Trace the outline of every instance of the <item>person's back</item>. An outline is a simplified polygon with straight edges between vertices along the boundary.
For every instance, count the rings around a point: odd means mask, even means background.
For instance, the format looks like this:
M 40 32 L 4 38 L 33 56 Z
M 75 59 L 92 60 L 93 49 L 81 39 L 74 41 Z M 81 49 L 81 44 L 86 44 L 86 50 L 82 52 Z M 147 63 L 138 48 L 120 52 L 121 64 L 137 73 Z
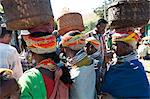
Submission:
M 138 55 L 140 59 L 149 60 L 150 58 L 150 40 L 147 40 L 143 39 L 142 44 L 138 46 Z
M 47 32 L 41 33 L 38 31 L 40 33 L 32 32 L 30 31 L 28 35 L 22 35 L 25 42 L 26 42 L 27 46 L 29 49 L 30 50 L 31 58 L 30 60 L 35 60 L 36 64 L 35 68 L 30 69 L 28 70 L 20 77 L 18 82 L 21 88 L 21 92 L 20 99 L 62 99 L 68 99 L 69 83 L 67 78 L 70 77 L 68 70 L 68 69 L 61 68 L 62 72 L 58 72 L 57 74 L 57 70 L 59 70 L 59 68 L 57 68 L 57 63 L 61 62 L 57 54 L 56 53 L 56 45 L 57 45 L 56 41 L 56 37 Z M 33 45 L 38 45 L 36 46 Z M 61 75 L 61 79 L 60 77 Z
M 7 68 L 13 70 L 14 74 L 13 72 L 13 76 L 17 79 L 23 74 L 22 67 L 20 62 L 19 55 L 16 49 L 10 45 L 9 46 L 10 39 L 11 41 L 12 31 L 7 30 L 7 29 L 3 27 L 1 28 L 0 41 L 0 68 Z
M 10 45 L 2 43 L 0 43 L 0 59 L 1 63 L 0 61 L 0 67 L 3 68 L 14 68 L 12 67 L 13 63 L 11 57 L 15 52 L 16 54 L 16 49 Z
M 148 46 L 147 46 L 144 44 L 140 45 L 139 44 L 138 51 L 138 55 L 140 59 L 144 59 L 144 58 L 147 54 L 148 50 Z

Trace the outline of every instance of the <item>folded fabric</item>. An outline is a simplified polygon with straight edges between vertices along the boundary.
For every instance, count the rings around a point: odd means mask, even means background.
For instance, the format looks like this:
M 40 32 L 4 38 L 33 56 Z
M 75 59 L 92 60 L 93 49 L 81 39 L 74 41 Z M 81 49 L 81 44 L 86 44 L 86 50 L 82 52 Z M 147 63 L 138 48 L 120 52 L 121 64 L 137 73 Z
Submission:
M 119 32 L 116 33 L 115 31 L 112 35 L 112 41 L 114 42 L 118 41 L 122 41 L 129 44 L 130 45 L 135 49 L 136 49 L 136 45 L 140 38 L 137 33 L 133 32 L 129 32 L 125 33 L 127 32 L 123 32 L 117 33 Z
M 71 31 L 67 33 L 62 37 L 62 42 L 61 43 L 63 47 L 68 47 L 72 49 L 73 50 L 78 50 L 82 49 L 85 45 L 85 39 L 84 39 L 82 34 L 79 33 L 81 32 L 77 31 Z M 72 35 L 70 35 L 74 33 L 78 33 L 80 34 L 74 35 L 76 36 Z
M 111 65 L 104 78 L 102 88 L 102 92 L 105 92 L 111 94 L 111 95 L 120 99 L 124 98 L 127 99 L 131 98 L 142 99 L 149 99 L 150 97 L 150 88 L 148 80 L 146 76 L 146 74 L 143 66 L 142 63 L 139 62 L 138 59 L 136 59 L 129 62 L 127 62 L 127 61 L 121 64 L 119 64 Z
M 101 46 L 100 41 L 97 40 L 97 39 L 93 37 L 89 37 L 86 39 L 86 43 L 90 43 L 91 44 L 98 50 L 100 50 L 100 44 Z
M 56 51 L 56 45 L 57 45 L 56 41 L 56 37 L 54 35 L 50 35 L 39 37 L 31 37 L 30 35 L 26 35 L 25 37 L 24 35 L 24 39 L 27 45 L 32 52 L 39 54 L 51 53 Z

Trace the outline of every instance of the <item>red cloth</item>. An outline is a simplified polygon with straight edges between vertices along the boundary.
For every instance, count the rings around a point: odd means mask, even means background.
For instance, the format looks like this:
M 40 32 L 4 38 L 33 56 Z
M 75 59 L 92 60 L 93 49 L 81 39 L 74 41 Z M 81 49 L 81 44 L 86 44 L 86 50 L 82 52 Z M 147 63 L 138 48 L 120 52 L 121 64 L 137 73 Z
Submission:
M 47 99 L 49 99 L 49 98 L 51 95 L 53 91 L 54 87 L 54 80 L 52 80 L 46 76 L 47 75 L 42 74 L 44 80 L 45 86 L 46 87 Z

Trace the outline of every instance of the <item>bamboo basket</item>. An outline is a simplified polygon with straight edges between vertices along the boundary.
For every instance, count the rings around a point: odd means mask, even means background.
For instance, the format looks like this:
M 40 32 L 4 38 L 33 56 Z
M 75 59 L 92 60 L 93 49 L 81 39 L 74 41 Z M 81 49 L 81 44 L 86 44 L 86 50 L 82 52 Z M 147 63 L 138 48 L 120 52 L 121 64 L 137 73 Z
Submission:
M 149 1 L 145 0 L 115 0 L 110 6 L 108 9 L 108 20 L 111 28 L 115 28 L 132 27 L 137 27 L 147 24 L 150 17 L 150 5 Z
M 58 31 L 60 35 L 63 35 L 68 32 L 74 30 L 79 30 L 80 32 L 84 31 L 84 28 L 82 16 L 80 13 L 72 12 L 68 13 L 63 14 L 61 17 L 59 17 L 57 21 L 58 21 Z
M 40 25 L 44 24 L 49 23 L 53 24 L 54 23 L 53 18 L 53 14 L 51 6 L 51 4 L 50 0 L 2 0 L 2 2 L 1 2 L 3 6 L 5 15 L 4 16 L 7 26 L 8 29 L 15 30 L 23 30 L 33 28 L 39 25 Z

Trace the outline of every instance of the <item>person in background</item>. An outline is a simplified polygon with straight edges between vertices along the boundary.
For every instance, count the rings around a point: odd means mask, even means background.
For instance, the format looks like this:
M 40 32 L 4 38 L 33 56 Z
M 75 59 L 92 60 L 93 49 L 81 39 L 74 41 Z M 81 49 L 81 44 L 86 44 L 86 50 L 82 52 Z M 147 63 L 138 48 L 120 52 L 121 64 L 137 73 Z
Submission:
M 87 38 L 88 37 L 93 37 L 97 40 L 94 41 L 98 42 L 97 41 L 99 42 L 99 47 L 97 47 L 98 50 L 96 51 L 98 52 L 93 54 L 96 55 L 96 53 L 98 57 L 99 55 L 98 59 L 99 57 L 99 67 L 98 69 L 100 70 L 96 70 L 97 76 L 97 80 L 99 83 L 100 79 L 99 77 L 100 77 L 99 73 L 100 75 L 101 73 L 101 78 L 103 78 L 103 76 L 104 76 L 107 69 L 107 63 L 108 65 L 111 60 L 113 55 L 113 54 L 112 52 L 108 52 L 107 50 L 106 43 L 106 39 L 109 39 L 105 37 L 107 37 L 107 36 L 105 32 L 105 30 L 107 26 L 108 22 L 104 19 L 100 19 L 96 22 L 95 29 L 90 32 L 85 34 Z M 98 86 L 97 90 L 97 94 L 100 95 L 100 87 L 101 86 L 100 84 L 102 83 L 97 84 L 97 88 Z M 100 69 L 101 66 L 101 71 Z M 97 54 L 99 53 L 101 54 Z
M 1 68 L 0 69 L 0 99 L 19 99 L 20 91 L 20 89 L 18 84 L 15 78 L 13 76 L 12 78 L 13 72 L 13 71 L 9 69 Z
M 98 40 L 100 40 L 100 36 L 101 38 L 102 36 L 105 32 L 106 27 L 108 23 L 105 19 L 100 19 L 96 22 L 95 27 L 96 28 L 88 33 L 86 34 L 89 34 L 89 37 L 93 36 L 94 37 Z
M 12 35 L 12 31 L 6 29 L 6 27 L 0 27 L 0 68 L 4 68 L 11 69 L 13 71 L 13 75 L 16 79 L 20 79 L 19 78 L 23 73 L 23 72 L 20 59 L 19 60 L 19 55 L 16 49 L 17 48 L 15 48 L 10 45 L 9 44 L 10 40 L 11 42 Z
M 95 73 L 93 61 L 92 59 L 88 57 L 87 53 L 84 51 L 85 43 L 85 39 L 84 39 L 82 34 L 78 31 L 69 31 L 71 32 L 67 32 L 64 36 L 63 34 L 61 45 L 62 49 L 66 56 L 68 65 L 71 66 L 70 73 L 71 77 L 73 81 L 73 83 L 70 89 L 70 99 L 95 99 L 96 90 L 95 87 L 96 78 Z
M 51 33 L 56 36 L 57 42 L 57 52 L 56 50 L 57 55 L 59 55 L 61 51 L 59 45 L 60 41 L 61 43 L 61 37 L 63 36 L 59 35 L 59 34 L 58 30 L 55 30 Z
M 142 42 L 142 44 L 138 46 L 138 55 L 140 59 L 148 59 L 149 61 L 150 57 L 150 38 L 146 37 L 144 39 L 143 37 L 141 44 Z
M 32 55 L 26 44 L 26 43 L 23 38 L 23 35 L 29 35 L 29 31 L 25 30 L 21 30 L 21 32 L 18 38 L 19 38 L 20 48 L 22 51 L 20 54 L 21 64 L 22 64 L 23 72 L 25 72 L 25 71 L 30 69 L 36 66 L 36 64 L 35 60 L 30 59 L 32 58 Z
M 56 94 L 64 94 L 62 95 L 58 98 L 56 99 L 68 99 L 68 90 L 69 86 L 67 86 L 71 83 L 71 79 L 69 82 L 69 77 L 70 77 L 69 73 L 65 67 L 59 68 L 58 69 L 57 62 L 58 64 L 60 60 L 57 54 L 56 53 L 56 37 L 53 35 L 51 33 L 53 29 L 51 28 L 51 24 L 49 24 L 46 26 L 50 28 L 47 28 L 44 26 L 39 29 L 36 26 L 36 29 L 33 29 L 34 31 L 29 30 L 31 34 L 23 36 L 23 38 L 25 41 L 32 55 L 31 55 L 34 60 L 36 61 L 37 65 L 33 68 L 26 71 L 20 78 L 18 82 L 21 87 L 21 92 L 20 99 L 43 99 L 54 99 L 55 95 Z M 55 78 L 59 76 L 61 76 L 60 79 L 62 81 L 63 87 L 61 87 L 63 92 L 58 93 L 54 92 L 57 91 L 57 87 L 55 87 L 55 85 L 58 79 Z M 58 85 L 58 87 L 60 83 L 59 81 Z M 61 73 L 62 74 L 57 74 L 57 73 Z
M 127 27 L 123 28 L 119 28 L 115 29 L 115 31 L 113 35 L 112 33 L 113 48 L 116 55 L 110 65 L 110 67 L 106 73 L 104 77 L 102 88 L 102 92 L 105 93 L 107 93 L 111 95 L 115 98 L 126 98 L 124 99 L 130 98 L 149 99 L 150 97 L 150 88 L 148 80 L 143 66 L 141 62 L 139 62 L 137 55 L 136 49 L 138 40 L 139 40 L 139 36 L 134 32 L 134 28 L 130 27 Z
M 101 63 L 102 65 L 101 61 L 102 63 L 100 49 L 99 45 L 100 47 L 100 43 L 96 38 L 92 37 L 90 37 L 86 39 L 86 45 L 85 49 L 87 53 L 94 61 L 95 65 L 96 79 L 96 87 L 97 95 L 100 95 L 101 92 L 100 89 L 102 81 L 101 82 L 102 78 L 103 80 L 104 72 L 102 68 L 102 67 Z
M 101 65 L 105 67 L 103 68 L 108 68 L 106 66 L 109 62 L 110 60 L 111 62 L 112 56 L 112 52 L 107 52 L 106 41 L 106 37 L 105 33 L 106 35 L 105 30 L 106 29 L 108 22 L 104 19 L 100 19 L 96 22 L 95 29 L 85 34 L 86 39 L 87 38 L 90 37 L 93 37 L 100 42 L 100 44 L 99 49 L 101 50 L 99 50 L 101 54 L 100 57 L 101 55 L 102 64 Z

